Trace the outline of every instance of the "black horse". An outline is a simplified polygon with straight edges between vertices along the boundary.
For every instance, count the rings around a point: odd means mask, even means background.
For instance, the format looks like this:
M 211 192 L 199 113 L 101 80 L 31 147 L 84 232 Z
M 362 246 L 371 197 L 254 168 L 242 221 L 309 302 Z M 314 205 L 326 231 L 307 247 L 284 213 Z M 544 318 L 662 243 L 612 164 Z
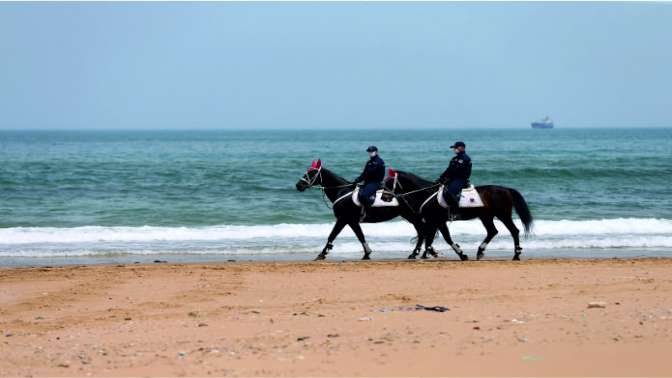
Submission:
M 328 237 L 326 245 L 315 260 L 324 260 L 333 246 L 333 242 L 346 225 L 350 226 L 362 245 L 364 250 L 363 260 L 368 260 L 372 251 L 366 241 L 359 222 L 372 223 L 382 222 L 401 216 L 414 226 L 418 235 L 417 241 L 413 253 L 418 254 L 424 240 L 422 236 L 425 232 L 422 228 L 422 222 L 419 216 L 411 211 L 407 206 L 374 207 L 367 210 L 365 218 L 361 219 L 361 208 L 352 201 L 351 197 L 356 184 L 348 181 L 323 167 L 320 160 L 312 162 L 313 164 L 296 184 L 297 191 L 302 192 L 311 187 L 316 186 L 322 188 L 326 196 L 333 205 L 333 211 L 337 221 Z
M 474 208 L 462 208 L 452 212 L 461 220 L 468 220 L 479 218 L 486 229 L 487 233 L 486 237 L 478 248 L 477 259 L 481 259 L 488 244 L 498 232 L 494 223 L 494 217 L 498 218 L 507 228 L 511 233 L 514 243 L 514 253 L 513 260 L 519 260 L 522 249 L 519 238 L 519 231 L 512 219 L 513 208 L 520 218 L 526 235 L 530 232 L 533 222 L 533 218 L 525 199 L 517 190 L 501 186 L 487 185 L 475 187 L 485 206 Z M 436 194 L 439 186 L 412 173 L 397 171 L 398 181 L 394 191 L 401 204 L 422 219 L 426 249 L 422 257 L 426 258 L 428 253 L 435 253 L 432 246 L 437 229 L 441 231 L 446 241 L 462 259 L 463 253 L 459 245 L 452 241 L 446 224 L 449 215 L 447 210 L 439 204 Z M 414 251 L 408 258 L 416 258 L 418 254 Z

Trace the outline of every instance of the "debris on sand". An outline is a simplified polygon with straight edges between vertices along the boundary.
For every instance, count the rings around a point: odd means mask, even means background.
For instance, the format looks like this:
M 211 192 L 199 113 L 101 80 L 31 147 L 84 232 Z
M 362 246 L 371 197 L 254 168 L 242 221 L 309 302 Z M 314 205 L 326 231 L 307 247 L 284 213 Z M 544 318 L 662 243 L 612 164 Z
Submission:
M 416 309 L 418 310 L 422 310 L 438 312 L 444 312 L 449 311 L 449 308 L 442 306 L 426 306 L 418 304 L 416 304 Z
M 297 342 L 305 341 L 306 340 L 310 338 L 310 336 L 302 336 L 297 338 Z
M 593 302 L 589 302 L 587 308 L 591 309 L 594 308 L 606 308 L 606 302 L 599 301 L 595 301 Z
M 357 320 L 362 321 L 369 321 L 373 320 L 372 317 L 368 317 L 369 316 L 365 317 L 361 317 Z

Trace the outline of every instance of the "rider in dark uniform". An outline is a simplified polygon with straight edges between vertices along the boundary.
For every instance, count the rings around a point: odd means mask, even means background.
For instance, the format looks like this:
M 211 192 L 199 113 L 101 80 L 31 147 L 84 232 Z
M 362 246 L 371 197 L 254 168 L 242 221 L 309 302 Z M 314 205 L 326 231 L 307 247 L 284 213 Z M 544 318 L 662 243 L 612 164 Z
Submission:
M 461 190 L 467 186 L 469 178 L 471 174 L 472 164 L 470 157 L 465 152 L 465 144 L 459 140 L 450 147 L 450 148 L 454 150 L 456 156 L 452 158 L 448 167 L 442 174 L 437 182 L 444 184 L 444 198 L 448 201 L 453 212 L 456 212 L 458 205 L 458 196 Z
M 363 184 L 359 191 L 358 197 L 364 208 L 370 207 L 374 203 L 376 191 L 380 188 L 385 176 L 385 163 L 378 155 L 378 150 L 376 146 L 369 146 L 366 150 L 369 154 L 370 159 L 367 162 L 361 175 L 356 178 L 353 182 L 356 183 L 363 182 Z

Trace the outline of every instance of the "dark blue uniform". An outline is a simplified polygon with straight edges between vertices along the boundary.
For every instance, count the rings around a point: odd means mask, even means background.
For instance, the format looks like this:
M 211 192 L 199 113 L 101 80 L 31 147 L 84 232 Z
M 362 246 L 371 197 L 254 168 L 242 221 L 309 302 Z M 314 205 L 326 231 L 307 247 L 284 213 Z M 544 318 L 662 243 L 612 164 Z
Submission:
M 466 153 L 462 152 L 451 159 L 449 166 L 442 174 L 439 179 L 439 181 L 445 184 L 444 190 L 444 196 L 447 200 L 451 201 L 453 206 L 457 205 L 457 196 L 460 192 L 466 186 L 471 174 L 472 164 L 470 157 Z M 447 197 L 445 194 L 450 194 Z
M 381 183 L 384 179 L 385 175 L 385 163 L 380 157 L 376 155 L 367 162 L 361 175 L 354 180 L 355 184 L 363 181 L 363 185 L 360 189 L 359 194 L 359 201 L 367 207 L 372 205 L 375 199 L 375 193 L 381 187 Z

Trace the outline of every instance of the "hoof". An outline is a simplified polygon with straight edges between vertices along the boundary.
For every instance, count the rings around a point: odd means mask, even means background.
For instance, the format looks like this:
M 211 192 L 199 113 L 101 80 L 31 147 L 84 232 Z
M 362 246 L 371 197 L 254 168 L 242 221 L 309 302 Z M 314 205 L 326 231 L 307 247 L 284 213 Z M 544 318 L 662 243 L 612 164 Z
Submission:
M 325 253 L 321 253 L 313 260 L 316 261 L 324 260 L 326 259 L 326 255 Z
M 365 254 L 362 258 L 362 260 L 370 260 L 371 258 L 370 259 L 370 254 L 366 253 L 368 254 Z
M 433 247 L 429 247 L 428 249 L 427 247 L 423 255 L 423 258 L 427 258 L 427 255 L 429 255 L 435 258 L 438 258 L 439 256 L 435 249 Z
M 417 253 L 413 253 L 411 254 L 406 258 L 412 260 L 416 259 L 418 254 Z
M 469 259 L 467 255 L 465 254 L 460 254 L 459 256 L 461 261 L 468 261 Z
M 511 260 L 516 261 L 520 261 L 520 254 L 514 254 L 513 259 Z
M 477 255 L 477 260 L 481 260 L 484 256 L 484 253 L 482 252 L 478 252 Z
M 426 253 L 423 253 L 423 255 L 421 255 L 421 259 L 425 260 L 429 258 L 428 257 Z

